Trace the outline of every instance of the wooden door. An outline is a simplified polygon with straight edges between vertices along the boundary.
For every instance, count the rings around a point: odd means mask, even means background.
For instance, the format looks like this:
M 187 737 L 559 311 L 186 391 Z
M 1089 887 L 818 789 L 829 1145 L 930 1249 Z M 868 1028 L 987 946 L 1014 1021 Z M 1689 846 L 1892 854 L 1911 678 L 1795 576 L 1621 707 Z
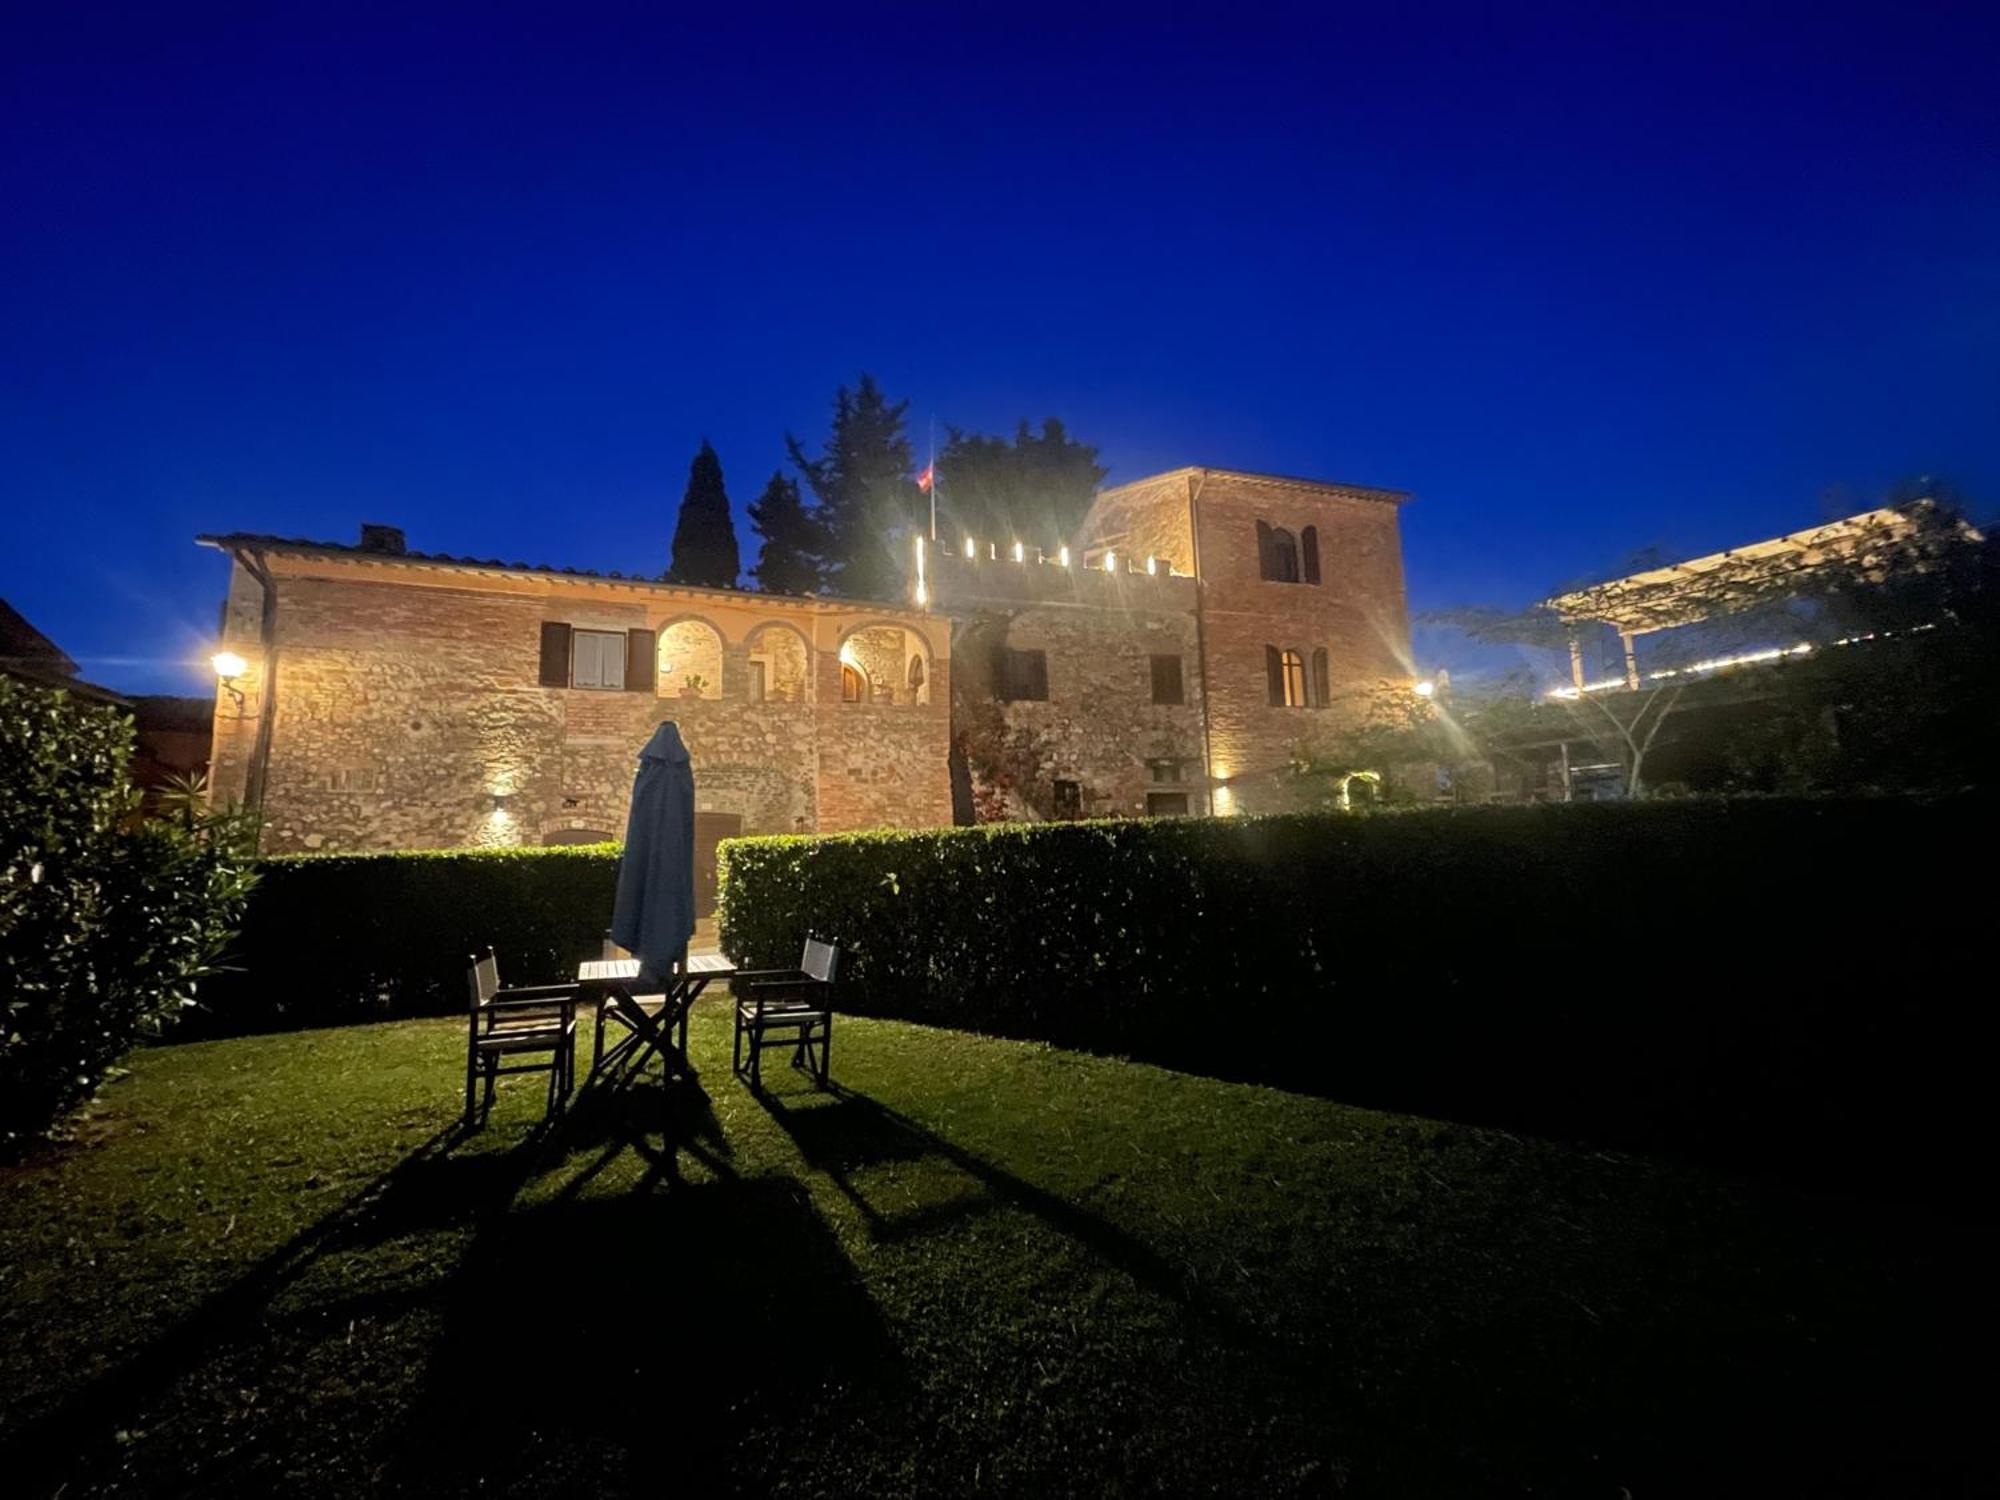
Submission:
M 695 914 L 698 919 L 713 916 L 717 903 L 717 845 L 722 839 L 741 836 L 743 818 L 735 813 L 699 812 L 695 814 L 694 838 L 695 848 Z

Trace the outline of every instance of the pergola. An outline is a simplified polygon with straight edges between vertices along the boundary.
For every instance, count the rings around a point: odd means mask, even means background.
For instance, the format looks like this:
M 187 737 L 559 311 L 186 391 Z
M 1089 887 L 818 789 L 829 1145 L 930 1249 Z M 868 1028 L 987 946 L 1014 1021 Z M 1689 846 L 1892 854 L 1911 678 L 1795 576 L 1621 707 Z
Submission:
M 1608 624 L 1620 634 L 1627 689 L 1641 686 L 1635 645 L 1638 636 L 1725 616 L 1781 594 L 1809 576 L 1835 567 L 1867 577 L 1887 570 L 1894 549 L 1904 548 L 1937 523 L 1936 504 L 1926 498 L 1903 506 L 1874 509 L 1805 530 L 1589 586 L 1545 601 L 1567 628 L 1573 685 L 1579 693 L 1585 689 L 1582 651 L 1576 627 L 1588 623 Z

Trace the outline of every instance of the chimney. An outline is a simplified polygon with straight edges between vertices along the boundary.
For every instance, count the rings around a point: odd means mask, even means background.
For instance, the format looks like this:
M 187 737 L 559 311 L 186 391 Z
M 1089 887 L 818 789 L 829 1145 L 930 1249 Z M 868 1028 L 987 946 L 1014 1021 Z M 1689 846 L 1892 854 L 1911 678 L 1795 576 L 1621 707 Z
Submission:
M 402 527 L 373 523 L 362 523 L 360 530 L 360 550 L 391 555 L 402 555 L 406 553 L 406 538 Z

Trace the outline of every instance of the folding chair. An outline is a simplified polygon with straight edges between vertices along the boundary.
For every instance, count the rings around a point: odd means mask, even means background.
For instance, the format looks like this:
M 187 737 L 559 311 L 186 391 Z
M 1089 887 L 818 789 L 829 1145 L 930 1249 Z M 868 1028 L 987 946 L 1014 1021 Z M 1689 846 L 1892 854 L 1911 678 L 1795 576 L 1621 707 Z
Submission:
M 473 960 L 468 975 L 470 997 L 466 1075 L 466 1126 L 470 1129 L 481 1114 L 491 1109 L 497 1078 L 500 1074 L 549 1072 L 549 1110 L 557 1109 L 574 1088 L 577 984 L 501 988 L 495 955 L 490 949 Z M 484 1104 L 479 1103 L 479 1079 L 484 1076 Z M 547 1056 L 535 1061 L 512 1061 L 538 1054 Z
M 761 1089 L 761 1052 L 769 1047 L 792 1047 L 794 1067 L 808 1071 L 822 1087 L 829 1082 L 832 1009 L 841 950 L 833 945 L 808 937 L 797 970 L 746 971 L 735 976 L 731 987 L 737 1001 L 733 1045 L 733 1068 L 740 1078 L 747 1075 L 753 1089 Z

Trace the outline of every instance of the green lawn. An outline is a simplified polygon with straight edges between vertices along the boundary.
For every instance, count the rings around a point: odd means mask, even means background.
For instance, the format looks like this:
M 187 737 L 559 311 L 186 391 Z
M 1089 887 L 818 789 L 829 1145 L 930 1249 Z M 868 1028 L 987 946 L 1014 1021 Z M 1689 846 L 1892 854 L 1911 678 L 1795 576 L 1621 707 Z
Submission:
M 880 1022 L 842 1021 L 835 1043 L 836 1096 L 816 1095 L 780 1064 L 779 1097 L 762 1104 L 731 1078 L 719 1005 L 696 1021 L 693 1047 L 712 1096 L 648 1084 L 580 1108 L 544 1138 L 535 1079 L 508 1085 L 486 1131 L 454 1143 L 462 1026 L 422 1021 L 143 1052 L 66 1147 L 0 1175 L 0 1489 L 33 1494 L 697 1493 L 708 1486 L 796 1494 L 1667 1494 L 1953 1493 L 1991 1476 L 1954 1363 L 1983 1333 L 1990 1237 L 1897 1210 L 1808 1198 L 1688 1169 L 1020 1044 Z

